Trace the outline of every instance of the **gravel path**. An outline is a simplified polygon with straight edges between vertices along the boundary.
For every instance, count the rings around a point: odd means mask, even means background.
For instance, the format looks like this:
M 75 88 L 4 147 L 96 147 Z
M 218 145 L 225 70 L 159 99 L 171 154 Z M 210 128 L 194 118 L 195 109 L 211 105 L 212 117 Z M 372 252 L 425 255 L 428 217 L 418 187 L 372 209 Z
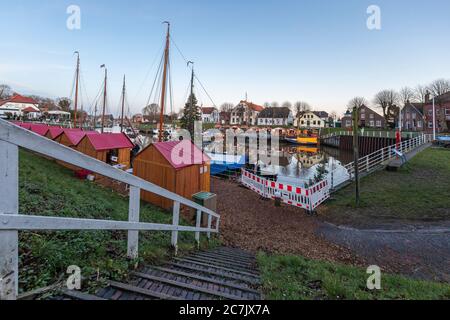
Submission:
M 431 228 L 428 230 L 424 229 L 412 231 L 378 230 L 360 230 L 349 228 L 342 228 L 329 224 L 324 224 L 316 231 L 322 236 L 328 240 L 343 246 L 351 250 L 362 257 L 370 264 L 378 265 L 387 270 L 420 279 L 446 282 L 450 282 L 450 230 Z

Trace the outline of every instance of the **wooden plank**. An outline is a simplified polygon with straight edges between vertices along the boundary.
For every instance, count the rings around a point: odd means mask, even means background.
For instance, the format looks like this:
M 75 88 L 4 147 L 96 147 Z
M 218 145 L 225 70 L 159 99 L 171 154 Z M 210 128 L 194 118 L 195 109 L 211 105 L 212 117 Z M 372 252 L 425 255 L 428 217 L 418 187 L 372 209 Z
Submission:
M 239 270 L 244 272 L 253 273 L 254 269 L 256 269 L 251 266 L 243 266 L 237 263 L 236 263 L 229 261 L 219 261 L 216 259 L 208 259 L 203 257 L 187 256 L 186 259 L 203 263 L 206 263 L 223 267 L 228 267 Z M 257 275 L 256 271 L 254 274 Z
M 246 300 L 241 297 L 220 292 L 211 290 L 201 287 L 185 283 L 167 279 L 160 277 L 150 275 L 143 273 L 133 272 L 132 274 L 137 277 L 153 281 L 155 281 L 169 285 L 178 287 L 184 289 L 191 290 L 203 293 L 210 295 L 219 297 L 232 300 Z
M 130 189 L 129 206 L 129 222 L 139 222 L 140 216 L 140 189 L 131 185 Z M 128 242 L 127 246 L 128 250 L 127 254 L 130 259 L 134 259 L 138 258 L 139 238 L 139 231 L 133 231 L 129 230 L 128 233 Z
M 184 272 L 172 269 L 160 267 L 151 267 L 151 269 L 159 270 L 160 271 L 173 274 L 198 280 L 202 281 L 216 284 L 232 288 L 243 291 L 252 293 L 259 294 L 259 292 L 251 288 L 234 284 L 227 282 L 214 279 L 198 275 L 191 273 Z
M 149 297 L 164 300 L 184 300 L 178 297 L 155 292 L 150 290 L 143 289 L 139 287 L 134 286 L 127 284 L 117 282 L 113 281 L 109 281 L 109 285 L 117 289 L 135 293 Z
M 179 202 L 175 202 L 173 205 L 173 216 L 172 223 L 174 227 L 178 227 L 179 226 L 180 204 Z M 175 250 L 175 255 L 177 254 L 178 246 L 178 232 L 179 231 L 175 230 L 173 232 L 172 230 L 172 235 L 171 242 L 172 246 Z
M 238 260 L 250 263 L 256 263 L 257 261 L 255 257 L 249 256 L 239 256 L 226 253 L 222 252 L 214 251 L 199 251 L 199 253 L 209 256 L 214 257 L 224 258 L 231 259 L 238 259 Z
M 173 262 L 169 265 L 176 267 L 188 270 L 190 270 L 203 273 L 204 274 L 209 274 L 229 279 L 248 283 L 254 285 L 259 285 L 260 281 L 257 279 L 251 279 L 238 276 L 230 275 L 215 271 L 200 269 L 198 267 L 194 267 L 178 263 Z
M 11 143 L 24 148 L 38 153 L 70 164 L 82 168 L 86 169 L 99 174 L 140 188 L 146 191 L 157 194 L 165 198 L 175 201 L 192 208 L 198 209 L 216 218 L 221 218 L 218 214 L 207 208 L 203 207 L 196 203 L 158 186 L 142 179 L 110 166 L 103 162 L 92 158 L 72 149 L 22 128 L 15 125 L 11 124 L 4 120 L 0 119 L 0 140 Z
M 196 219 L 196 227 L 198 228 L 202 227 L 201 226 L 202 211 L 197 209 Z M 197 243 L 197 246 L 199 249 L 200 245 L 200 232 L 196 232 L 195 235 L 195 239 Z
M 222 257 L 215 255 L 203 254 L 199 252 L 200 253 L 195 253 L 189 256 L 194 257 L 196 257 L 195 258 L 208 260 L 215 261 L 226 264 L 237 265 L 235 266 L 242 267 L 251 269 L 255 269 L 256 265 L 255 261 L 249 262 L 251 261 L 242 261 L 241 259 L 237 258 Z
M 223 266 L 219 266 L 200 262 L 186 258 L 174 258 L 175 260 L 184 262 L 188 263 L 207 267 L 234 273 L 237 274 L 243 275 L 248 277 L 252 277 L 259 280 L 259 276 L 256 274 L 238 270 L 230 268 L 227 268 Z
M 130 230 L 135 231 L 167 231 L 194 232 L 198 231 L 203 232 L 217 232 L 214 230 L 210 230 L 203 228 L 199 230 L 194 227 L 186 226 L 176 226 L 151 223 L 101 220 L 91 219 L 68 218 L 22 215 L 14 215 L 0 214 L 0 230 L 34 230 L 38 231 L 51 230 L 111 230 L 126 231 Z
M 84 293 L 79 291 L 74 290 L 70 290 L 64 289 L 66 290 L 62 290 L 61 293 L 66 296 L 77 300 L 90 301 L 105 301 L 108 300 L 97 296 Z
M 2 188 L 2 196 L 0 196 L 0 212 L 8 217 L 18 214 L 19 198 L 18 200 L 19 188 L 19 162 L 18 147 L 13 144 L 5 142 L 0 140 L 0 185 Z M 0 230 L 0 300 L 15 300 L 18 295 L 18 230 Z M 0 219 L 0 225 L 4 225 L 4 219 Z

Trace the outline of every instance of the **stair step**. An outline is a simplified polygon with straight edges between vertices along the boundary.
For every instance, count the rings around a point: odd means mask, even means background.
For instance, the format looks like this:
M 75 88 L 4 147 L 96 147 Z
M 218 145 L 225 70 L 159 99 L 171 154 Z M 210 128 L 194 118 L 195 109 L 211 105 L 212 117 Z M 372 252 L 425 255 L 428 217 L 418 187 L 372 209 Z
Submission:
M 222 270 L 238 274 L 245 275 L 245 276 L 259 280 L 259 276 L 257 274 L 243 271 L 216 265 L 212 264 L 205 263 L 197 261 L 184 258 L 175 258 L 175 260 L 179 261 L 183 261 L 192 264 L 208 267 Z
M 195 258 L 200 260 L 211 261 L 216 261 L 216 262 L 231 266 L 235 266 L 239 268 L 247 269 L 251 270 L 255 270 L 256 266 L 256 263 L 249 263 L 238 261 L 235 259 L 231 259 L 215 257 L 208 256 L 195 253 L 197 254 L 190 255 L 186 257 L 191 258 Z
M 65 289 L 67 290 L 61 290 L 62 295 L 77 300 L 97 301 L 98 300 L 107 300 L 100 297 L 93 295 L 85 293 L 78 291 L 73 290 L 69 290 Z
M 118 289 L 135 293 L 153 298 L 164 300 L 182 300 L 182 299 L 178 297 L 165 294 L 156 292 L 138 287 L 136 286 L 122 283 L 113 281 L 109 281 L 109 285 L 117 289 Z
M 205 274 L 209 274 L 224 278 L 247 283 L 253 285 L 259 285 L 260 281 L 254 278 L 249 278 L 244 276 L 240 274 L 236 274 L 232 272 L 225 274 L 222 272 L 215 271 L 203 269 L 204 268 L 199 268 L 199 266 L 191 266 L 179 263 L 174 262 L 169 265 L 186 270 L 190 270 L 203 273 Z
M 257 259 L 253 257 L 249 258 L 250 257 L 239 257 L 227 254 L 209 251 L 201 251 L 197 252 L 200 253 L 204 255 L 215 257 L 231 259 L 238 259 L 239 261 L 251 263 L 257 263 Z
M 244 298 L 234 295 L 227 294 L 222 292 L 207 289 L 197 286 L 173 280 L 166 279 L 161 277 L 149 275 L 144 273 L 134 272 L 133 271 L 132 275 L 141 278 L 162 283 L 173 286 L 179 287 L 184 289 L 191 290 L 203 293 L 210 295 L 219 297 L 232 300 L 243 300 Z
M 182 258 L 193 262 L 204 263 L 211 265 L 220 267 L 225 268 L 247 274 L 255 276 L 258 276 L 257 271 L 256 273 L 255 268 L 241 267 L 236 265 L 232 263 L 221 262 L 216 260 L 197 258 L 192 256 Z
M 200 256 L 208 258 L 216 259 L 221 260 L 230 261 L 245 265 L 254 265 L 258 262 L 255 260 L 245 259 L 228 256 L 219 254 L 211 253 L 199 252 L 197 252 L 192 255 L 196 256 Z
M 212 252 L 216 251 L 223 252 L 246 257 L 254 257 L 254 255 L 246 251 L 240 249 L 234 248 L 218 247 L 220 248 L 218 248 L 211 250 Z
M 190 278 L 206 282 L 208 282 L 220 285 L 225 287 L 229 287 L 235 289 L 246 292 L 254 293 L 255 294 L 259 294 L 259 292 L 258 291 L 246 286 L 239 285 L 221 280 L 206 277 L 196 274 L 184 272 L 173 269 L 158 267 L 149 267 L 152 269 L 181 276 Z

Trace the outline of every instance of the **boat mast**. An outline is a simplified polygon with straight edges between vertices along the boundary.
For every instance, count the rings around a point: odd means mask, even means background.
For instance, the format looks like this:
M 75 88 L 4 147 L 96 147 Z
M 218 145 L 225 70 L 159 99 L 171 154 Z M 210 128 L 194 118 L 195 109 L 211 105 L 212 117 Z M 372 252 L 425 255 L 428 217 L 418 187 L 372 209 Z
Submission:
M 77 56 L 76 78 L 76 80 L 75 97 L 74 108 L 74 126 L 76 129 L 77 125 L 77 120 L 78 104 L 78 100 L 79 82 L 79 76 L 80 62 L 80 58 L 79 53 L 77 50 L 75 53 Z
M 165 20 L 164 24 L 167 24 L 167 30 L 166 43 L 164 57 L 164 65 L 162 85 L 161 104 L 160 122 L 159 135 L 159 142 L 163 142 L 164 128 L 164 111 L 166 96 L 166 92 L 167 72 L 169 59 L 170 39 L 170 23 L 166 21 Z
M 94 110 L 94 122 L 93 120 L 94 124 L 94 130 L 96 130 L 96 125 L 97 109 L 97 102 L 96 102 Z
M 105 113 L 106 109 L 107 93 L 107 70 L 106 65 L 103 65 L 100 67 L 105 69 L 104 87 L 104 96 L 103 103 L 102 118 L 102 122 L 101 133 L 104 133 L 104 129 Z
M 123 132 L 124 120 L 124 109 L 125 101 L 126 87 L 126 83 L 125 85 L 126 78 L 124 74 L 123 83 L 122 98 L 122 102 L 121 119 L 121 132 Z
M 195 75 L 194 70 L 194 62 L 190 61 L 186 64 L 188 65 L 188 68 L 191 63 L 192 65 L 191 81 L 190 90 L 190 105 L 192 111 L 194 107 L 193 99 L 194 85 L 194 79 Z

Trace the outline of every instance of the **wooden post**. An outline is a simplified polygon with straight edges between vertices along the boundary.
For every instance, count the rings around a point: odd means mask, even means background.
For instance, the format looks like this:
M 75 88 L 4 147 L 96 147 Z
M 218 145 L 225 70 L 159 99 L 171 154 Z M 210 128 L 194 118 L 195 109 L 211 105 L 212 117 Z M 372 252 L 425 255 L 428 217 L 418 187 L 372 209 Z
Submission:
M 180 204 L 179 202 L 174 202 L 173 211 L 173 226 L 174 226 L 178 227 L 179 225 Z M 178 246 L 178 231 L 172 231 L 172 239 L 171 243 L 175 250 L 175 255 L 177 254 Z
M 357 106 L 355 106 L 353 110 L 353 149 L 354 153 L 355 171 L 355 198 L 356 206 L 359 206 L 360 200 L 360 191 L 359 168 L 359 142 L 358 138 L 359 120 L 359 111 Z
M 196 223 L 196 228 L 200 228 L 201 226 L 202 211 L 201 210 L 197 210 Z M 200 233 L 198 230 L 195 234 L 195 239 L 197 243 L 198 249 L 200 246 Z
M 0 212 L 4 214 L 18 214 L 18 207 L 19 203 L 18 196 L 19 192 L 18 183 L 18 169 L 19 163 L 17 146 L 0 140 L 0 184 L 3 188 L 2 193 L 4 195 L 0 197 Z M 18 293 L 18 231 L 0 231 L 0 300 L 16 300 Z M 1 221 L 0 223 L 5 223 Z
M 140 218 L 140 188 L 134 186 L 130 186 L 129 209 L 129 222 L 139 222 Z M 128 258 L 133 259 L 138 259 L 139 237 L 139 231 L 128 231 L 128 248 L 127 252 Z
M 208 229 L 211 229 L 212 225 L 212 216 L 210 215 L 208 215 Z M 211 237 L 211 232 L 207 232 L 208 241 Z

